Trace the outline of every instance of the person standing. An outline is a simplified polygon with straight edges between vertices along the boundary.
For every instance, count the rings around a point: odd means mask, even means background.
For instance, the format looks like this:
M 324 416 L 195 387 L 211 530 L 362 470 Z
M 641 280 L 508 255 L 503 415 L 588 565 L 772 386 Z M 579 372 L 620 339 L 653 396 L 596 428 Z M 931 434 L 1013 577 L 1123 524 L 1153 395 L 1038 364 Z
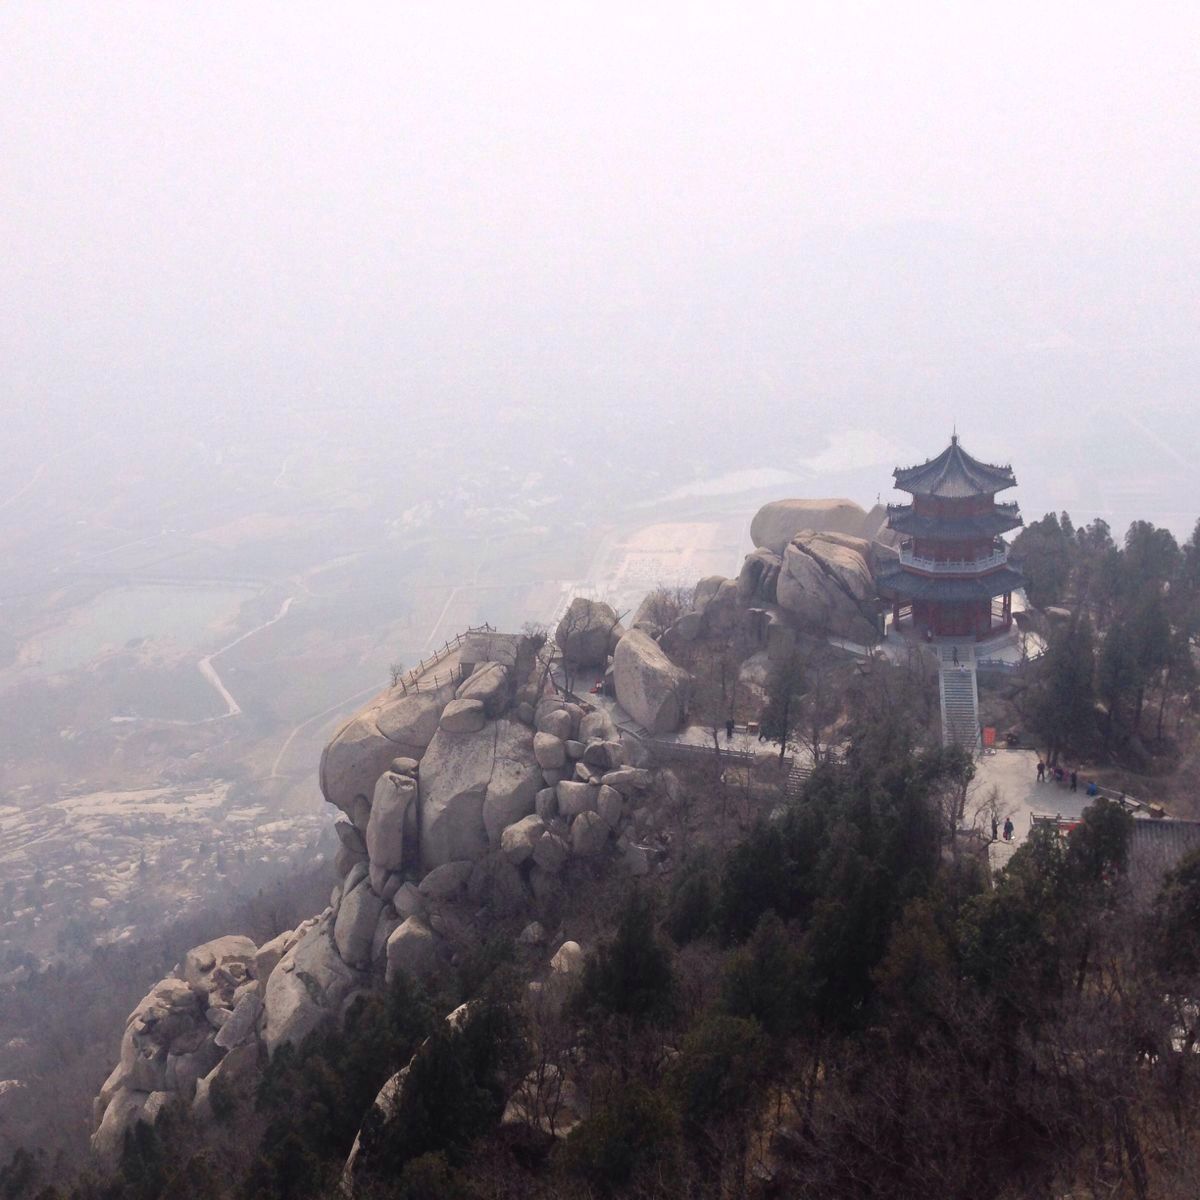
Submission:
M 727 742 L 731 741 L 734 730 L 734 722 L 733 718 L 729 718 L 726 723 L 726 727 Z
M 1069 789 L 1072 793 L 1077 791 L 1077 770 L 1072 769 L 1069 776 Z
M 1037 765 L 1037 782 L 1042 784 L 1045 780 L 1046 764 L 1039 758 Z
M 999 823 L 997 815 L 994 812 L 991 819 L 991 837 L 993 842 L 998 840 Z
M 1011 818 L 1006 818 L 1003 829 L 1004 835 L 1004 840 L 1007 842 L 1011 842 L 1014 831 L 1014 827 Z

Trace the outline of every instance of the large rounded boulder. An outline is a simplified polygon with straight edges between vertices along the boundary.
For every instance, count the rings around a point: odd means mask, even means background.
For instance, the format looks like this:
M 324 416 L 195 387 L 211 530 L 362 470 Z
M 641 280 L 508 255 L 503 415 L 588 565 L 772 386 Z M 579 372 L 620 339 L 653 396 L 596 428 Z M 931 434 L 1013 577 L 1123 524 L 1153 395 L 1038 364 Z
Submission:
M 375 787 L 365 842 L 371 865 L 386 871 L 396 870 L 402 867 L 407 830 L 415 828 L 412 812 L 417 800 L 417 781 L 410 776 L 389 770 L 381 775 Z
M 847 499 L 788 499 L 768 503 L 758 511 L 751 523 L 751 538 L 755 546 L 782 555 L 790 542 L 800 531 L 833 532 L 860 537 L 866 536 L 868 531 L 868 514 L 859 504 Z
M 541 770 L 534 755 L 534 732 L 516 721 L 500 719 L 471 734 L 450 734 L 440 730 L 431 742 L 421 763 L 421 857 L 426 870 L 456 860 L 474 859 L 491 847 L 498 848 L 504 828 L 533 811 L 537 792 L 543 785 Z
M 335 945 L 332 930 L 322 924 L 309 930 L 282 958 L 267 980 L 264 997 L 263 1039 L 269 1054 L 285 1043 L 297 1044 L 318 1027 L 335 1016 L 343 999 L 362 979 L 343 961 Z
M 840 534 L 801 532 L 787 546 L 776 585 L 777 604 L 792 616 L 800 627 L 815 634 L 831 635 L 869 642 L 879 636 L 874 614 L 875 583 L 869 565 L 870 545 L 863 539 Z
M 345 722 L 323 751 L 320 768 L 320 786 L 325 799 L 355 819 L 356 813 L 355 796 L 371 797 L 378 779 L 398 756 L 420 759 L 436 733 L 443 710 L 454 697 L 454 683 L 448 683 L 441 688 L 405 695 L 400 688 L 389 689 Z
M 605 666 L 610 652 L 612 635 L 618 626 L 618 614 L 604 602 L 575 597 L 556 628 L 555 640 L 567 664 L 574 667 Z
M 690 676 L 670 659 L 657 643 L 643 631 L 634 628 L 623 636 L 617 645 L 614 657 L 614 682 L 618 703 L 648 732 L 658 734 L 675 732 L 684 721 L 690 698 Z
M 765 603 L 773 605 L 776 601 L 776 588 L 782 564 L 782 556 L 768 549 L 758 549 L 746 556 L 737 581 L 738 600 L 743 604 Z

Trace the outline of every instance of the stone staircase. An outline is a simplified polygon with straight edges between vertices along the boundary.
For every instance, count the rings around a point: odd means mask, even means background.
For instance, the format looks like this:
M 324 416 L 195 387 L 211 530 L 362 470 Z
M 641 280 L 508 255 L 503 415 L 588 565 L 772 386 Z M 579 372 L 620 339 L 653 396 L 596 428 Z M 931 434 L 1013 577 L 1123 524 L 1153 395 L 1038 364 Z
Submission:
M 977 754 L 981 747 L 976 668 L 973 645 L 960 643 L 943 643 L 938 645 L 941 714 L 944 745 L 956 745 Z
M 804 785 L 812 773 L 812 764 L 806 759 L 802 760 L 794 756 L 785 787 L 785 799 L 789 804 L 798 800 L 803 792 Z

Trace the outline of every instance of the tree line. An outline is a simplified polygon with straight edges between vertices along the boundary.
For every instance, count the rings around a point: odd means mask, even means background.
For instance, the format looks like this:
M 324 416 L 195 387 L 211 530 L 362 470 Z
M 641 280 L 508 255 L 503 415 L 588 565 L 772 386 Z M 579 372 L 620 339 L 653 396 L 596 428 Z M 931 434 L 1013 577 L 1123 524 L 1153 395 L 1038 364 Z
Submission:
M 1142 520 L 1133 522 L 1119 546 L 1102 519 L 1076 529 L 1066 512 L 1033 522 L 1014 539 L 1012 551 L 1028 578 L 1028 600 L 1041 610 L 1065 607 L 1068 611 L 1047 624 L 1047 648 L 1034 685 L 1019 701 L 1020 709 L 1041 738 L 1053 762 L 1061 753 L 1094 754 L 1104 744 L 1135 767 L 1147 765 L 1152 750 L 1170 748 L 1188 719 L 1197 685 L 1196 640 L 1200 630 L 1200 522 L 1182 547 L 1169 531 Z

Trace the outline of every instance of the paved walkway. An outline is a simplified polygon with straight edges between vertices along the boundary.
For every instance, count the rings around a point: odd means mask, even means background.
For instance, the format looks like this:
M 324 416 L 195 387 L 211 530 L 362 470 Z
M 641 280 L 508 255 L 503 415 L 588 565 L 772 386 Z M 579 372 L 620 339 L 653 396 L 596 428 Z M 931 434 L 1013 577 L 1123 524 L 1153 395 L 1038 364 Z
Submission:
M 630 732 L 643 740 L 695 750 L 713 751 L 712 726 L 689 725 L 673 734 L 652 734 L 639 724 L 615 699 L 600 692 L 592 693 L 589 688 L 597 681 L 595 671 L 583 671 L 575 675 L 573 693 L 596 708 L 605 711 L 618 729 Z M 718 728 L 720 750 L 756 757 L 779 758 L 779 742 L 770 740 L 760 741 L 757 734 L 749 735 L 743 726 L 735 728 L 732 738 L 727 738 L 724 725 Z M 794 761 L 810 762 L 811 757 L 806 749 L 790 741 L 785 754 Z M 561 690 L 566 684 L 560 664 L 556 663 L 551 673 L 555 684 Z
M 976 815 L 970 810 L 984 802 L 993 787 L 998 791 L 998 815 L 1002 828 L 1005 817 L 1011 817 L 1014 825 L 1014 841 L 992 843 L 989 856 L 993 868 L 1004 866 L 1015 850 L 1029 835 L 1035 814 L 1077 819 L 1091 802 L 1081 781 L 1078 791 L 1071 793 L 1067 787 L 1050 782 L 1039 784 L 1036 777 L 1037 752 L 1022 750 L 997 750 L 978 759 L 972 797 L 965 818 L 969 824 Z M 979 813 L 976 823 L 990 833 L 990 823 L 985 814 Z

